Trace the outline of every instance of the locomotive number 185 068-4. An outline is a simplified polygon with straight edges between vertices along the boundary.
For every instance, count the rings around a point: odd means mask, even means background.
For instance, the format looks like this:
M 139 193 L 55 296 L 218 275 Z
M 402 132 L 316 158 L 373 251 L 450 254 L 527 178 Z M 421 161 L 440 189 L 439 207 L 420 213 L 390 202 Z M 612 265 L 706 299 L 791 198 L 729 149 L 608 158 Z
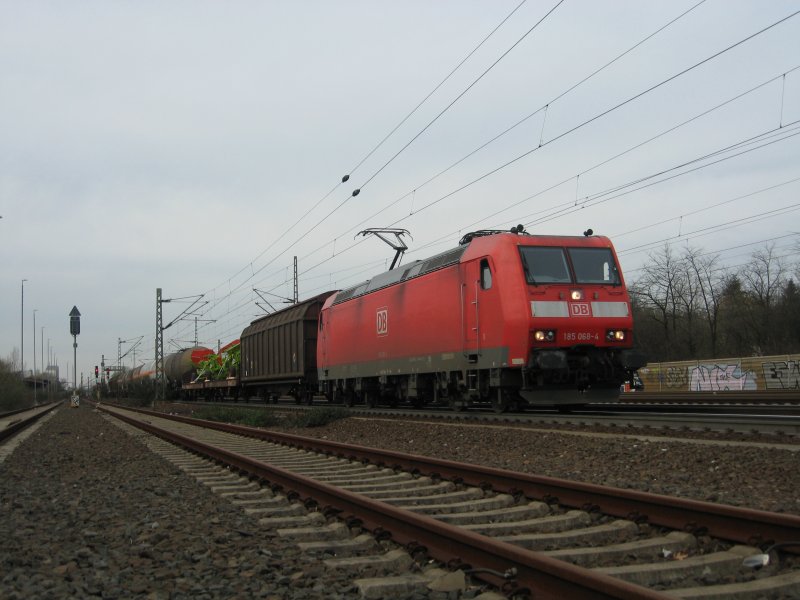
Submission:
M 566 342 L 596 342 L 600 340 L 599 334 L 595 332 L 563 332 L 563 340 Z

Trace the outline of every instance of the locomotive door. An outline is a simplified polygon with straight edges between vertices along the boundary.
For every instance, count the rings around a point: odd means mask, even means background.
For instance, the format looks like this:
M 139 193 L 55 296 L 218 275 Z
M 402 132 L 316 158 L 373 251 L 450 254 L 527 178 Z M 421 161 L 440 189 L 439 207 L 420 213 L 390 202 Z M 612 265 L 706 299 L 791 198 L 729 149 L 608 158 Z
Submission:
M 480 281 L 479 263 L 475 260 L 460 264 L 461 274 L 462 351 L 471 362 L 476 362 L 480 353 L 480 321 L 479 317 L 480 309 L 479 297 Z

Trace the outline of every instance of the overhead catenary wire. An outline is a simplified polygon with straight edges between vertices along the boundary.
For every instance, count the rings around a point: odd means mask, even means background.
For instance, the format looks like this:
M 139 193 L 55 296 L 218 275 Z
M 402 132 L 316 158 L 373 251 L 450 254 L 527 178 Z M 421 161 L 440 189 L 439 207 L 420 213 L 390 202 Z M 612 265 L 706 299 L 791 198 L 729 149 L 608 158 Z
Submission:
M 779 139 L 766 142 L 760 146 L 741 151 L 731 156 L 722 158 L 712 162 L 664 179 L 656 182 L 647 184 L 633 190 L 629 190 L 602 201 L 606 201 L 614 198 L 634 192 L 645 187 L 649 187 L 690 172 L 709 167 L 713 165 L 736 157 L 781 141 L 800 135 L 800 131 L 793 131 L 786 128 L 780 132 L 785 136 Z M 623 187 L 654 177 L 699 161 L 709 157 L 718 155 L 722 152 L 739 147 L 746 142 L 753 143 L 754 139 L 762 137 L 765 135 L 775 133 L 774 129 L 742 141 L 739 141 L 722 149 L 716 150 L 708 154 L 680 164 L 669 169 L 663 170 L 649 176 L 637 178 L 634 182 L 630 182 L 613 188 L 615 191 Z M 526 226 L 548 221 L 558 217 L 564 216 L 565 211 L 561 211 L 556 214 L 552 214 L 540 218 L 535 221 L 525 223 Z M 308 268 L 309 271 L 329 261 L 333 257 L 329 257 Z M 342 252 L 357 245 L 356 243 L 345 249 Z M 416 249 L 418 252 L 421 248 Z
M 623 248 L 616 253 L 622 256 L 652 248 L 665 243 L 671 244 L 679 241 L 683 241 L 701 237 L 720 230 L 727 229 L 745 224 L 749 224 L 754 222 L 787 214 L 800 210 L 800 203 L 795 203 L 790 205 L 725 222 L 716 224 L 679 235 L 664 238 L 629 248 Z
M 578 203 L 571 202 L 562 204 L 562 208 L 534 220 L 524 222 L 526 226 L 541 224 L 588 207 L 592 207 L 629 194 L 688 174 L 717 164 L 748 153 L 794 137 L 800 134 L 800 126 L 793 129 L 773 129 L 753 137 L 680 164 L 634 180 L 593 195 Z M 678 173 L 673 174 L 656 181 L 644 182 L 688 166 L 740 148 L 744 142 L 748 145 L 762 144 Z M 779 135 L 779 139 L 769 139 Z M 640 187 L 632 187 L 641 183 Z
M 639 232 L 671 222 L 681 218 L 686 218 L 737 201 L 750 198 L 759 194 L 777 189 L 784 186 L 800 181 L 800 177 L 795 178 L 741 195 L 692 211 L 673 217 L 638 227 L 634 229 L 623 232 L 610 234 L 616 240 L 628 235 Z
M 698 158 L 685 162 L 678 166 L 683 166 L 694 163 L 703 158 L 707 158 L 709 156 L 718 156 L 722 152 L 732 149 L 739 148 L 748 143 L 753 143 L 763 138 L 766 134 L 775 133 L 775 130 L 770 130 L 770 131 L 754 136 L 745 140 L 738 141 L 722 149 L 716 150 L 703 157 Z M 762 147 L 765 145 L 775 143 L 784 139 L 798 135 L 798 133 L 794 133 L 792 129 L 785 129 L 782 131 L 777 132 L 785 137 L 780 139 L 772 141 L 757 147 L 744 150 L 732 156 L 723 158 L 708 164 L 697 167 L 694 170 L 707 167 L 717 163 L 751 151 Z M 311 271 L 320 265 L 330 260 L 334 257 L 329 257 L 324 260 L 320 263 L 308 268 L 304 273 L 305 274 Z M 612 188 L 615 192 L 631 184 L 630 183 L 616 186 Z M 653 175 L 650 176 L 637 178 L 634 182 L 640 182 L 647 179 L 653 177 Z M 740 223 L 747 222 L 748 219 L 752 220 L 756 217 L 750 217 L 747 219 L 737 221 Z M 642 188 L 638 188 L 635 190 L 629 190 L 618 195 L 623 195 Z M 285 282 L 280 282 L 282 283 L 277 284 L 274 289 L 280 287 Z M 659 174 L 662 174 L 672 169 L 659 171 Z M 788 124 L 784 127 L 790 127 L 797 124 L 795 123 L 793 124 Z M 652 183 L 642 187 L 648 187 L 655 184 Z M 660 183 L 666 180 L 666 179 L 655 182 Z M 342 252 L 343 252 L 347 249 L 343 249 Z M 250 303 L 246 302 L 245 305 Z M 775 185 L 770 187 L 776 187 Z M 691 232 L 694 234 L 697 232 Z M 673 167 L 674 169 L 678 167 Z M 551 218 L 555 218 L 554 216 Z M 688 233 L 685 235 L 689 235 Z
M 516 7 L 475 46 L 426 96 L 375 146 L 352 168 L 347 173 L 352 174 L 368 159 L 414 114 L 461 68 L 467 60 L 473 56 L 522 6 L 527 0 L 522 0 Z
M 547 143 L 551 143 L 555 138 L 545 142 Z M 787 18 L 782 20 L 782 21 L 787 19 L 795 15 L 790 15 L 790 17 L 785 17 Z M 749 37 L 745 39 L 749 39 L 753 37 L 754 36 L 749 36 Z M 417 212 L 418 212 L 424 209 L 418 209 Z M 705 61 L 702 62 L 708 62 L 706 61 L 711 59 L 710 58 Z M 735 44 L 733 47 L 739 44 Z M 781 109 L 781 113 L 783 110 L 784 109 Z M 341 253 L 342 252 L 338 253 L 337 254 L 337 255 Z M 754 34 L 752 35 L 757 35 L 758 34 Z M 780 23 L 781 21 L 777 22 Z M 774 26 L 775 24 L 771 25 Z M 342 251 L 346 251 L 346 248 L 345 250 Z M 782 122 L 781 125 L 783 125 Z M 738 42 L 741 43 L 743 42 Z M 763 29 L 762 31 L 764 31 Z M 701 64 L 700 62 L 699 64 Z
M 742 147 L 747 144 L 756 143 L 769 134 L 775 134 L 776 130 L 770 130 L 740 141 L 697 158 L 687 161 L 669 169 L 663 170 L 645 177 L 640 177 L 630 183 L 614 186 L 613 192 L 668 172 L 711 157 L 717 156 L 721 153 Z M 785 129 L 777 133 L 784 136 L 777 140 L 769 141 L 759 146 L 742 151 L 735 154 L 669 177 L 654 183 L 650 183 L 641 187 L 618 194 L 611 199 L 648 187 L 687 173 L 711 166 L 718 163 L 767 146 L 800 134 L 789 129 Z M 329 261 L 333 257 L 329 257 L 307 269 L 309 271 Z M 541 222 L 555 218 L 564 214 L 549 215 L 547 219 L 542 218 L 536 222 Z M 791 123 L 784 127 L 789 127 L 797 123 Z M 356 242 L 352 247 L 361 242 Z M 605 192 L 597 196 L 608 193 Z M 347 248 L 342 250 L 343 253 Z
M 734 49 L 794 17 L 798 15 L 800 11 L 795 12 L 774 22 L 682 70 L 643 90 L 571 128 L 540 144 L 471 180 L 463 185 L 418 208 L 415 212 L 415 216 L 424 211 L 459 193 L 477 183 L 491 176 L 546 146 L 575 132 L 589 124 L 650 93 L 720 56 Z M 412 215 L 407 215 L 392 222 L 387 226 L 395 226 L 407 220 Z M 556 186 L 569 181 L 574 177 L 570 177 Z M 355 247 L 353 243 L 348 249 Z M 757 87 L 765 86 L 766 82 Z M 791 71 L 795 70 L 799 67 L 794 67 Z
M 740 250 L 747 247 L 762 245 L 788 238 L 795 238 L 800 236 L 798 233 L 788 233 L 783 235 L 766 238 L 747 243 L 741 244 L 720 249 L 707 251 L 695 254 L 696 257 L 715 256 L 720 255 L 733 250 Z M 626 275 L 643 271 L 648 268 L 645 266 L 634 268 L 626 269 Z M 731 267 L 735 267 L 735 265 L 724 265 L 714 270 L 721 271 Z M 738 254 L 734 256 L 740 256 L 743 254 Z
M 523 0 L 472 49 L 407 115 L 377 144 L 352 168 L 348 170 L 347 174 L 332 188 L 276 239 L 251 261 L 227 280 L 229 281 L 243 272 L 271 249 L 312 212 L 337 189 L 344 183 L 348 181 L 351 175 L 375 152 L 432 96 L 458 71 L 463 64 L 483 46 L 499 28 L 508 21 L 527 0 Z
M 488 171 L 446 194 L 417 209 L 415 215 L 443 201 L 536 152 L 552 143 L 565 137 L 575 132 L 589 124 L 611 113 L 678 78 L 775 27 L 788 20 L 800 14 L 799 10 L 736 42 L 683 70 L 597 114 L 590 118 L 550 139 L 543 144 L 535 146 L 510 160 Z M 406 216 L 389 225 L 393 226 L 404 221 Z
M 365 187 L 415 141 L 435 123 L 482 79 L 513 50 L 548 18 L 565 0 L 559 0 L 557 3 L 498 58 L 475 79 L 460 93 L 426 125 L 369 177 L 361 185 L 359 189 L 361 190 Z
M 628 48 L 569 87 L 536 110 L 519 120 L 445 168 L 416 186 L 410 191 L 391 202 L 381 209 L 373 213 L 349 229 L 350 233 L 362 228 L 362 226 L 412 194 L 414 194 L 458 165 L 498 140 L 588 81 L 646 42 L 684 17 L 706 1 L 701 0 Z M 327 242 L 307 254 L 304 259 L 332 243 Z M 601 165 L 596 165 L 585 172 L 589 171 Z
M 729 98 L 722 102 L 654 135 L 643 141 L 635 144 L 577 173 L 508 205 L 462 227 L 457 231 L 468 230 L 475 227 L 491 218 L 499 215 L 555 189 L 571 181 L 576 180 L 601 167 L 675 131 L 736 101 L 770 84 L 799 69 L 800 64 L 777 76 L 771 78 Z M 451 231 L 423 246 L 418 246 L 417 250 L 435 245 L 442 240 L 454 237 L 457 232 Z M 517 223 L 530 217 L 530 216 L 509 218 L 507 222 Z M 575 202 L 565 202 L 564 205 L 571 205 L 578 204 L 577 188 Z M 542 213 L 551 208 L 541 209 Z M 497 227 L 492 224 L 489 228 Z
M 240 289 L 245 285 L 258 273 L 297 244 L 301 239 L 311 233 L 322 223 L 336 212 L 352 197 L 356 196 L 360 192 L 360 188 L 353 191 L 351 195 L 344 199 L 323 217 L 314 225 L 306 231 L 296 240 L 266 264 L 259 268 L 257 271 L 251 268 L 254 261 L 252 261 L 244 267 L 231 278 L 227 280 L 230 284 L 231 279 L 232 279 L 245 271 L 249 265 L 252 272 L 250 277 L 247 278 L 233 289 L 237 290 Z M 469 89 L 495 65 L 504 57 L 530 33 L 551 13 L 565 0 L 559 0 L 559 2 L 543 17 L 521 38 L 510 48 L 488 69 L 464 91 L 459 96 L 456 100 L 466 94 Z M 509 19 L 524 2 L 522 3 L 509 13 L 498 26 L 493 29 L 478 45 L 473 51 L 469 53 L 467 57 L 461 61 L 453 71 L 454 72 L 471 56 L 483 45 L 483 43 Z M 304 218 L 322 202 L 326 198 L 330 195 L 333 190 L 331 190 L 328 194 L 301 217 L 290 229 L 294 228 L 300 220 Z M 262 256 L 277 243 L 277 240 L 275 241 L 254 260 L 256 260 Z M 349 180 L 350 176 L 349 174 L 342 178 L 342 182 Z M 429 96 L 433 94 L 442 84 L 440 83 Z M 378 174 L 376 173 L 369 178 L 369 182 Z M 287 230 L 281 237 L 280 239 L 286 236 Z M 423 132 L 416 134 L 415 139 Z M 449 74 L 445 79 L 445 82 L 450 76 Z M 449 105 L 451 106 L 456 102 L 454 101 Z M 334 188 L 334 189 L 338 188 L 339 184 Z M 441 116 L 447 109 L 440 114 Z M 416 111 L 416 107 L 412 113 Z M 426 98 L 420 105 L 428 98 Z M 387 138 L 392 134 L 390 133 Z

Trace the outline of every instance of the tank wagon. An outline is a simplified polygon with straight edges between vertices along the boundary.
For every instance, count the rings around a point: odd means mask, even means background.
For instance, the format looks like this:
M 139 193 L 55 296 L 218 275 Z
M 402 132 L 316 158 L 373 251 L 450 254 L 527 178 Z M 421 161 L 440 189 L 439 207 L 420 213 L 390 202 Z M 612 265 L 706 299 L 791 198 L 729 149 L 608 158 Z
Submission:
M 490 403 L 497 411 L 537 404 L 565 406 L 618 399 L 621 384 L 645 363 L 643 355 L 633 349 L 633 326 L 630 301 L 611 241 L 603 236 L 533 236 L 514 229 L 510 232 L 482 231 L 466 235 L 457 248 L 389 271 L 353 287 L 330 295 L 322 306 L 318 326 L 317 360 L 320 389 L 333 402 L 377 404 L 408 401 L 417 406 L 444 402 L 455 408 Z
M 180 390 L 182 386 L 190 382 L 200 362 L 214 352 L 208 348 L 198 346 L 169 354 L 165 356 L 163 369 L 167 387 L 172 390 Z M 155 378 L 155 360 L 150 360 L 132 369 L 118 372 L 112 377 L 109 383 L 110 387 L 115 390 L 125 391 L 130 384 L 146 380 L 151 380 Z

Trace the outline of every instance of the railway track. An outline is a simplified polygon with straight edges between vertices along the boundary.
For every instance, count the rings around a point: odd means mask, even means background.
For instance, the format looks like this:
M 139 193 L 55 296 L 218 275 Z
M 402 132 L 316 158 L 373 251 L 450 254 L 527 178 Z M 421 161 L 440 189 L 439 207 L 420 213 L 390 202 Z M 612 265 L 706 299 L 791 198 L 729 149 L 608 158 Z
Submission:
M 640 391 L 622 394 L 620 398 L 620 403 L 631 404 L 643 402 L 664 404 L 669 403 L 714 404 L 723 404 L 727 405 L 736 404 L 789 404 L 800 405 L 800 389 L 796 390 L 755 390 L 693 391 Z
M 758 571 L 742 565 L 745 559 L 763 563 L 767 546 L 800 541 L 800 518 L 529 475 L 222 424 L 195 421 L 181 417 L 102 406 L 110 415 L 192 452 L 208 457 L 208 461 L 155 441 L 172 461 L 228 497 L 283 536 L 292 536 L 309 552 L 328 556 L 326 567 L 366 574 L 394 571 L 396 576 L 357 582 L 366 597 L 397 596 L 397 590 L 444 581 L 453 586 L 453 574 L 421 573 L 418 565 L 430 557 L 455 570 L 456 577 L 478 577 L 513 595 L 531 594 L 535 598 L 724 598 L 795 597 L 800 594 L 800 562 L 794 554 L 800 547 L 786 547 L 769 553 L 769 563 Z
M 553 410 L 532 410 L 522 413 L 510 413 L 496 414 L 489 410 L 477 410 L 462 412 L 455 412 L 448 409 L 415 409 L 404 407 L 391 408 L 339 407 L 355 416 L 393 417 L 449 420 L 456 419 L 472 422 L 581 425 L 619 428 L 632 427 L 679 430 L 775 434 L 793 436 L 800 436 L 800 406 L 736 405 L 691 405 L 635 404 L 630 406 L 623 404 L 595 404 L 566 414 Z M 209 406 L 251 408 L 266 407 L 288 411 L 306 411 L 316 407 L 292 404 L 221 403 L 188 402 L 180 404 L 187 407 Z
M 23 439 L 32 433 L 34 427 L 43 418 L 51 415 L 53 411 L 62 404 L 58 402 L 31 408 L 21 409 L 0 414 L 0 463 L 4 460 Z

